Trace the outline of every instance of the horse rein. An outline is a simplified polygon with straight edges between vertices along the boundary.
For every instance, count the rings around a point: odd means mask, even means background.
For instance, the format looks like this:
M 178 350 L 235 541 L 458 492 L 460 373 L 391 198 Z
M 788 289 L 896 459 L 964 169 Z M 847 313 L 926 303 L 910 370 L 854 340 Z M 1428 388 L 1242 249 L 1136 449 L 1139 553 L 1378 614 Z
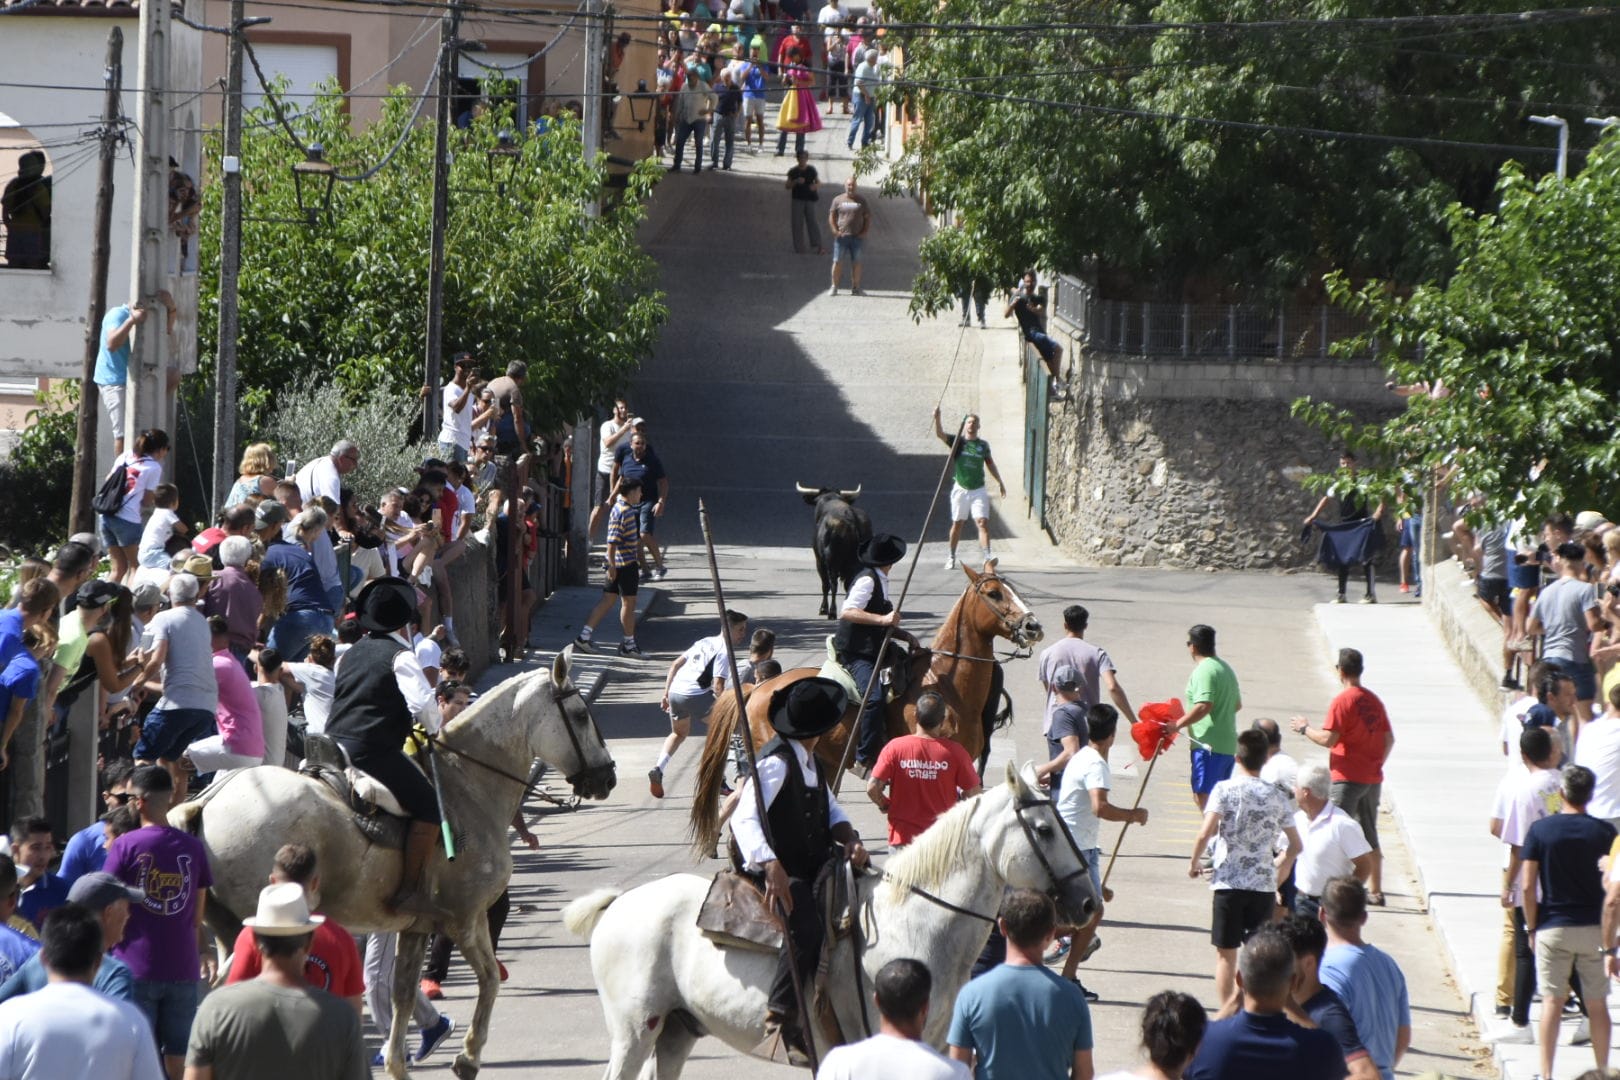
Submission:
M 439 750 L 464 759 L 502 777 L 520 784 L 526 797 L 537 780 L 533 781 L 494 765 L 466 751 L 450 746 L 437 734 L 429 734 L 428 739 L 430 744 Z M 586 770 L 583 748 L 563 704 L 569 698 L 582 696 L 576 687 L 571 686 L 565 691 L 553 687 L 552 699 L 559 707 L 564 722 L 563 726 L 568 735 L 578 761 L 582 771 L 564 779 L 571 784 L 575 782 L 575 777 L 583 775 Z

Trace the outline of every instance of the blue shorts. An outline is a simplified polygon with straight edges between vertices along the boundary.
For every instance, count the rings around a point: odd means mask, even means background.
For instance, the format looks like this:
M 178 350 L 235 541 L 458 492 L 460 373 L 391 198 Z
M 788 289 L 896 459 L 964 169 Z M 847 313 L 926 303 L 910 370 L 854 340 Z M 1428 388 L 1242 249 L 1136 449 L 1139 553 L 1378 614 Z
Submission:
M 143 532 L 143 523 L 139 521 L 132 522 L 126 519 L 112 515 L 101 514 L 99 518 L 99 536 L 108 548 L 138 546 Z
M 154 709 L 143 724 L 140 738 L 133 751 L 134 759 L 146 761 L 177 761 L 181 754 L 192 742 L 215 733 L 215 712 L 203 709 Z
M 844 262 L 857 263 L 861 261 L 862 238 L 854 236 L 841 237 L 835 236 L 833 240 L 833 259 L 835 263 Z
M 1050 336 L 1040 331 L 1031 331 L 1026 336 L 1026 341 L 1033 345 L 1043 358 L 1050 361 L 1059 353 L 1060 347 Z
M 641 536 L 649 536 L 655 534 L 657 518 L 654 511 L 655 501 L 644 497 L 642 502 L 637 506 L 639 519 Z
M 1235 765 L 1235 756 L 1217 753 L 1195 746 L 1191 750 L 1191 787 L 1194 794 L 1208 795 L 1216 784 L 1229 778 Z
M 199 1001 L 199 984 L 197 980 L 165 981 L 135 979 L 134 984 L 134 1002 L 148 1018 L 154 1031 L 159 1051 L 162 1055 L 180 1057 L 186 1054 L 191 1029 Z
M 1511 589 L 1519 589 L 1536 590 L 1540 588 L 1541 575 L 1539 566 L 1535 561 L 1522 564 L 1515 563 L 1510 560 L 1508 566 L 1508 578 Z
M 1579 662 L 1556 658 L 1544 658 L 1545 662 L 1572 679 L 1575 685 L 1577 700 L 1582 701 L 1595 701 L 1597 688 L 1594 665 L 1589 662 Z
M 1081 853 L 1085 860 L 1090 878 L 1099 901 L 1101 901 L 1103 884 L 1102 879 L 1102 857 L 1100 848 L 1083 849 Z

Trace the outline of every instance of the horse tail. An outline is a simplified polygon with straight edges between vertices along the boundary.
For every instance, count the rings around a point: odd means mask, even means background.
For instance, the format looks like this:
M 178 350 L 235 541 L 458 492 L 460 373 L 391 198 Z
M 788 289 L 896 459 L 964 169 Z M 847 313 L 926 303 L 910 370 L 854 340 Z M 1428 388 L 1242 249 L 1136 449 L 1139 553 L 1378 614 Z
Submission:
M 694 851 L 701 860 L 712 857 L 720 830 L 719 812 L 721 805 L 720 791 L 730 750 L 731 737 L 736 730 L 737 710 L 735 694 L 725 693 L 718 696 L 709 714 L 705 741 L 700 760 L 687 831 Z
M 623 890 L 616 888 L 602 888 L 593 891 L 571 902 L 562 909 L 561 915 L 565 928 L 571 933 L 583 939 L 589 939 L 601 917 L 610 905 L 623 894 Z

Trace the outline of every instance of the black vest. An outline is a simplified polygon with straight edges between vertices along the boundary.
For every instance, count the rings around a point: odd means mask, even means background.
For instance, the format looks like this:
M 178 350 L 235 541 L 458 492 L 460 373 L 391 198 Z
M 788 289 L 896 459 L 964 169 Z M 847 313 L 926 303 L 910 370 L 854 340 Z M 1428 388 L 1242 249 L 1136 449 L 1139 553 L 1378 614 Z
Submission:
M 853 657 L 876 661 L 885 633 L 885 627 L 861 624 L 840 620 L 835 638 L 835 648 L 841 657 Z M 865 566 L 851 579 L 851 586 L 864 575 L 873 579 L 873 593 L 863 610 L 868 613 L 881 616 L 893 612 L 893 604 L 885 597 L 875 569 Z
M 401 749 L 412 728 L 413 714 L 398 686 L 392 667 L 394 657 L 406 647 L 391 637 L 367 636 L 344 653 L 335 682 L 333 705 L 326 729 L 327 736 L 352 744 L 358 744 L 373 752 Z
M 776 756 L 787 766 L 783 785 L 767 811 L 773 849 L 782 867 L 789 877 L 813 882 L 831 854 L 830 802 L 823 767 L 818 764 L 818 781 L 814 789 L 806 785 L 794 746 L 778 736 L 762 749 L 761 758 Z

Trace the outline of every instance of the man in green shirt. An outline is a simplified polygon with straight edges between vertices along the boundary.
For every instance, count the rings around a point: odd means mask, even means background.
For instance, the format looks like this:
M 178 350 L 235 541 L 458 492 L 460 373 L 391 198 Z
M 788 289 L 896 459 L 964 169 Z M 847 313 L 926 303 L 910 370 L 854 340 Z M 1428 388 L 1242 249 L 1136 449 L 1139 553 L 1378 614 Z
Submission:
M 1232 775 L 1237 745 L 1236 713 L 1243 707 L 1239 685 L 1233 669 L 1216 655 L 1215 629 L 1199 623 L 1189 629 L 1187 644 L 1195 665 L 1187 684 L 1185 695 L 1189 711 L 1175 724 L 1178 729 L 1190 729 L 1192 748 L 1191 786 L 1194 799 L 1200 811 L 1204 810 L 1209 794 L 1217 784 Z
M 1005 498 L 1006 490 L 992 457 L 988 443 L 978 437 L 979 417 L 971 413 L 965 419 L 959 444 L 942 428 L 940 410 L 937 406 L 932 413 L 936 436 L 949 447 L 953 447 L 953 485 L 951 493 L 952 522 L 949 535 L 949 555 L 944 565 L 947 570 L 956 568 L 956 551 L 963 525 L 971 516 L 977 528 L 984 561 L 991 560 L 988 520 L 989 498 L 985 484 L 985 470 L 997 481 L 1001 497 Z

